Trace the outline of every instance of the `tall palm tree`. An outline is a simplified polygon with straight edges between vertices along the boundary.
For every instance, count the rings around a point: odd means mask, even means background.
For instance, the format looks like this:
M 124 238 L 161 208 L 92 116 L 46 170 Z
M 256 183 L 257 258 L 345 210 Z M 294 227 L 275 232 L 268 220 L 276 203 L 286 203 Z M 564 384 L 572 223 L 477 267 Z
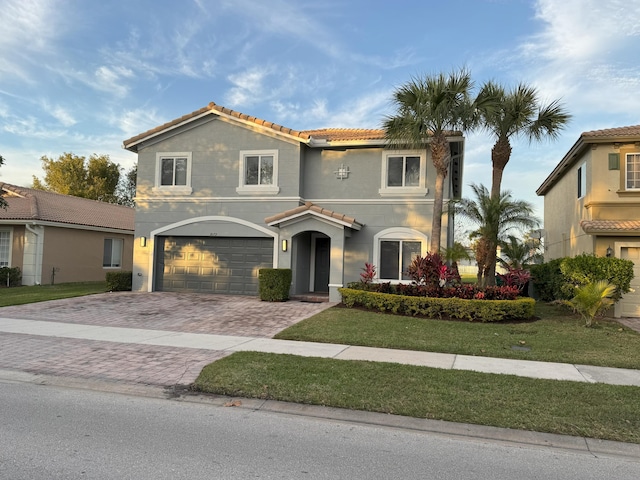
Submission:
M 529 238 L 523 241 L 519 238 L 513 235 L 508 235 L 506 240 L 500 240 L 501 254 L 506 257 L 508 261 L 501 258 L 496 259 L 503 266 L 511 268 L 519 269 L 536 262 L 541 261 L 543 256 L 540 252 L 540 246 L 539 242 L 533 239 Z
M 506 191 L 502 192 L 498 198 L 492 197 L 484 185 L 470 184 L 476 198 L 472 200 L 463 198 L 453 206 L 454 212 L 462 217 L 467 219 L 477 227 L 470 236 L 479 239 L 480 244 L 485 252 L 483 264 L 479 264 L 479 280 L 485 285 L 495 285 L 496 248 L 500 241 L 515 229 L 532 229 L 539 225 L 538 219 L 534 217 L 532 204 L 523 200 L 513 200 L 510 192 Z
M 524 136 L 531 142 L 546 139 L 556 139 L 571 117 L 557 99 L 546 105 L 540 102 L 538 91 L 534 88 L 521 83 L 508 92 L 503 86 L 492 82 L 487 82 L 482 88 L 478 97 L 493 100 L 480 105 L 483 126 L 493 135 L 495 142 L 491 152 L 492 164 L 492 179 L 491 196 L 498 198 L 501 192 L 501 184 L 504 170 L 510 159 L 512 151 L 510 139 L 517 137 Z
M 447 75 L 443 73 L 436 75 L 419 78 L 415 77 L 394 92 L 393 100 L 397 110 L 396 114 L 385 119 L 383 125 L 390 148 L 425 149 L 429 145 L 432 162 L 436 170 L 436 176 L 434 188 L 434 202 L 430 248 L 430 252 L 438 252 L 440 248 L 443 206 L 444 183 L 449 167 L 451 156 L 447 138 L 452 132 L 469 127 L 477 119 L 475 107 L 469 96 L 473 85 L 469 72 L 464 69 Z

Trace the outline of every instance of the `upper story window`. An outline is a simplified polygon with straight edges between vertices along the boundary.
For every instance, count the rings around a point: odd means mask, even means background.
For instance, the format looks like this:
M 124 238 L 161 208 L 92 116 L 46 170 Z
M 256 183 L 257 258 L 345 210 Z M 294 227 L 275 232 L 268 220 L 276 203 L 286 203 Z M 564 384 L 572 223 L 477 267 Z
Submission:
M 11 237 L 12 232 L 10 228 L 4 228 L 0 230 L 0 267 L 11 267 Z
M 626 155 L 625 172 L 625 186 L 627 190 L 640 190 L 640 153 L 632 153 Z
M 240 151 L 240 168 L 239 185 L 236 191 L 242 194 L 276 194 L 279 192 L 278 181 L 278 150 L 265 150 L 255 151 Z
M 191 185 L 191 176 L 192 156 L 191 152 L 167 152 L 156 154 L 156 188 L 182 194 L 190 194 L 192 190 Z
M 585 196 L 586 192 L 586 163 L 582 163 L 579 167 L 577 171 L 577 198 L 579 199 Z
M 122 256 L 123 248 L 123 239 L 117 239 L 107 238 L 104 240 L 103 261 L 103 268 L 116 268 L 121 267 Z
M 423 196 L 427 194 L 426 181 L 426 154 L 417 152 L 385 151 L 383 154 L 381 187 L 379 191 L 380 195 L 408 195 Z

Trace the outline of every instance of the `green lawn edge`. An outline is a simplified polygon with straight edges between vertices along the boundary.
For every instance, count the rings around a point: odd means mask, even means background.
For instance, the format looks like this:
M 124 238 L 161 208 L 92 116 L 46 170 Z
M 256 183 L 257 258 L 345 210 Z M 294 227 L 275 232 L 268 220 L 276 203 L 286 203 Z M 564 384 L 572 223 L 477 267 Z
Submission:
M 456 422 L 635 443 L 640 443 L 640 404 L 637 400 L 640 389 L 636 387 L 536 379 L 465 371 L 456 371 L 378 362 L 351 361 L 253 352 L 237 352 L 205 367 L 192 386 L 196 391 L 235 397 L 268 399 Z
M 0 307 L 26 304 L 68 298 L 83 296 L 100 293 L 105 293 L 107 290 L 107 285 L 105 281 L 97 282 L 64 283 L 52 285 L 41 285 L 27 286 L 4 288 L 0 288 Z
M 583 320 L 563 307 L 538 304 L 537 309 L 538 320 L 515 323 L 492 322 L 483 323 L 433 319 L 396 315 L 339 306 L 335 306 L 300 322 L 278 333 L 275 339 L 328 343 L 478 356 L 613 367 L 618 368 L 640 369 L 640 333 L 623 326 L 612 319 L 601 319 L 591 328 L 585 327 Z

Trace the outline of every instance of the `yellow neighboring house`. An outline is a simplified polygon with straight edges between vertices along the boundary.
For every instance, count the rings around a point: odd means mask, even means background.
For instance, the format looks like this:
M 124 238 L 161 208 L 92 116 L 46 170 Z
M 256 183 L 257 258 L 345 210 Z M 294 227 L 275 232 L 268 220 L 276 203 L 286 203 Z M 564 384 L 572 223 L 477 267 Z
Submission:
M 544 232 L 545 260 L 577 255 L 583 253 L 594 253 L 598 256 L 608 255 L 631 260 L 635 263 L 632 290 L 615 306 L 615 316 L 640 317 L 640 125 L 584 132 L 538 189 L 536 193 L 544 197 Z
M 6 209 L 0 208 L 0 267 L 19 267 L 22 272 L 22 285 L 29 285 L 89 281 L 103 281 L 107 271 L 132 271 L 134 220 L 135 212 L 133 208 L 44 191 L 21 187 L 0 182 L 0 192 L 8 204 Z

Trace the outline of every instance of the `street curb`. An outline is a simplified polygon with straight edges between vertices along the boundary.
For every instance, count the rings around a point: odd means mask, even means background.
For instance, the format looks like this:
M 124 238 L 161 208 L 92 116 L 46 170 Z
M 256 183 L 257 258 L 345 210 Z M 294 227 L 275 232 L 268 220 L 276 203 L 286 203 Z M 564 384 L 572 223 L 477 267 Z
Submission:
M 24 383 L 104 392 L 193 403 L 206 404 L 219 407 L 230 407 L 288 415 L 303 416 L 321 419 L 387 428 L 394 428 L 434 434 L 451 437 L 458 437 L 480 442 L 485 441 L 513 444 L 531 447 L 560 449 L 599 457 L 603 456 L 621 458 L 640 463 L 640 444 L 628 443 L 582 437 L 451 422 L 402 416 L 397 415 L 260 399 L 231 397 L 193 392 L 186 385 L 170 387 L 55 376 L 0 369 L 0 381 Z

